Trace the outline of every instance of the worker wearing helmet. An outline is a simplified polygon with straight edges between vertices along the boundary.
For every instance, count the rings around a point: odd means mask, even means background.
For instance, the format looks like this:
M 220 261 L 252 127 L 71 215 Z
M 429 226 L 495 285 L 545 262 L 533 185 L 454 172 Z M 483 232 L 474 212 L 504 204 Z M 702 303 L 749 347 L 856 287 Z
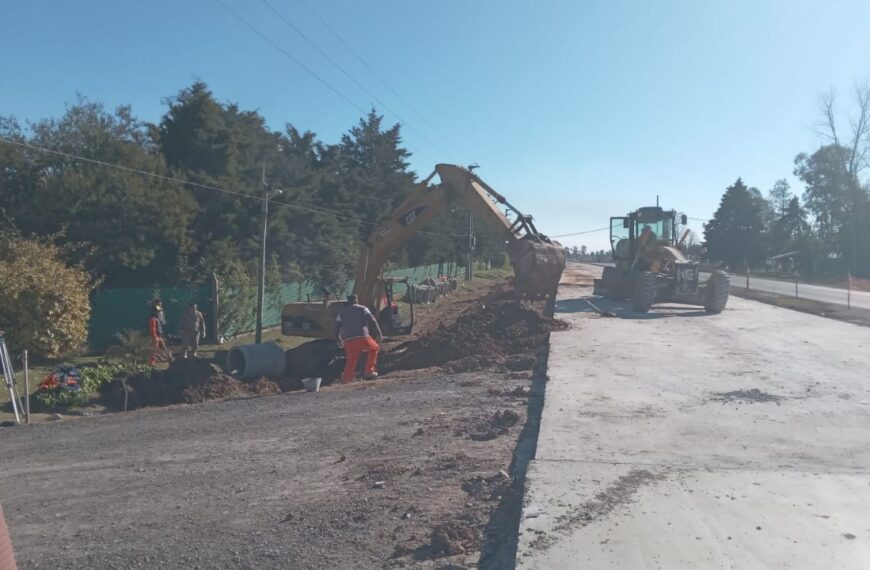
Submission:
M 165 317 L 163 311 L 162 305 L 159 299 L 155 299 L 152 303 L 151 314 L 148 320 L 148 331 L 152 344 L 152 348 L 149 360 L 149 365 L 155 367 L 160 360 L 172 361 L 172 354 L 166 341 L 165 326 Z
M 335 334 L 339 346 L 344 348 L 346 355 L 346 362 L 341 381 L 344 385 L 353 379 L 359 358 L 362 352 L 368 352 L 365 367 L 365 378 L 369 379 L 377 377 L 375 369 L 379 347 L 378 341 L 382 341 L 382 333 L 378 323 L 368 308 L 359 304 L 358 297 L 352 294 L 348 297 L 346 306 L 340 311 L 336 319 Z M 377 340 L 372 339 L 372 332 Z

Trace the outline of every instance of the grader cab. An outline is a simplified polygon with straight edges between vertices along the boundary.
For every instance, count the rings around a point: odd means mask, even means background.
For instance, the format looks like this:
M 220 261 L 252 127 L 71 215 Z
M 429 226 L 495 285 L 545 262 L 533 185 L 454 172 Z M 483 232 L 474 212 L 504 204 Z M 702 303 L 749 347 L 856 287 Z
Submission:
M 595 293 L 615 300 L 630 300 L 633 309 L 638 312 L 647 312 L 654 304 L 671 302 L 703 306 L 708 313 L 719 313 L 726 307 L 730 289 L 729 274 L 719 270 L 712 272 L 706 282 L 702 284 L 699 263 L 686 257 L 682 249 L 688 233 L 686 229 L 681 238 L 677 239 L 678 223 L 677 211 L 667 211 L 657 206 L 641 208 L 622 217 L 611 217 L 611 242 L 615 267 L 605 267 L 601 280 L 595 279 Z M 686 217 L 683 213 L 679 218 L 682 225 L 686 224 Z

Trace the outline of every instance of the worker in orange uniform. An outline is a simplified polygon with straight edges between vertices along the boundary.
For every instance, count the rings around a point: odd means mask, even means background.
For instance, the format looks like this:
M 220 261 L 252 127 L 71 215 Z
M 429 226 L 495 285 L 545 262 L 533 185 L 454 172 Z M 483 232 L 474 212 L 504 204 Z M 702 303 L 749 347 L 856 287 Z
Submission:
M 352 381 L 361 352 L 367 352 L 364 377 L 370 379 L 378 377 L 375 368 L 379 346 L 378 341 L 382 341 L 382 332 L 377 321 L 367 307 L 359 304 L 358 297 L 352 294 L 348 297 L 346 306 L 341 309 L 336 319 L 335 334 L 339 346 L 344 348 L 346 355 L 346 362 L 341 381 L 343 385 Z M 373 333 L 377 341 L 373 339 L 371 333 Z
M 16 570 L 16 564 L 12 547 L 10 536 L 3 514 L 2 507 L 0 507 L 0 570 Z
M 152 306 L 152 310 L 151 315 L 148 320 L 148 329 L 152 344 L 152 350 L 149 359 L 149 365 L 154 366 L 162 359 L 172 362 L 172 357 L 171 352 L 166 342 L 164 328 L 164 323 L 162 307 L 157 300 Z

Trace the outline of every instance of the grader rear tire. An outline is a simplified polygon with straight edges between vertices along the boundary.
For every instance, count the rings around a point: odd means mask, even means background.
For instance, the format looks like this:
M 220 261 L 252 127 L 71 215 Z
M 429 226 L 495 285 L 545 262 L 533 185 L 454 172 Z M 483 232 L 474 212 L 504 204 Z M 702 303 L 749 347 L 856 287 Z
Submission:
M 705 303 L 704 307 L 706 312 L 712 314 L 717 314 L 723 311 L 727 304 L 730 292 L 730 278 L 727 273 L 721 270 L 716 270 L 711 275 L 707 282 L 706 289 Z
M 657 290 L 657 280 L 655 274 L 649 271 L 638 274 L 635 280 L 631 302 L 632 308 L 635 312 L 644 313 L 648 312 L 652 305 L 655 303 Z

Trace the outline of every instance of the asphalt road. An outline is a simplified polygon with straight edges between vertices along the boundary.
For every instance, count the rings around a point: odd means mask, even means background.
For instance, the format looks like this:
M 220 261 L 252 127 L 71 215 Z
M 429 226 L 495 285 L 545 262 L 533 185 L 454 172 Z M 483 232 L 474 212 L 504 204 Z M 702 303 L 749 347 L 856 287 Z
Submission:
M 601 268 L 570 264 L 556 302 L 556 316 L 570 322 L 572 329 L 551 334 L 548 379 L 536 457 L 530 466 L 517 557 L 518 568 L 813 569 L 857 569 L 870 567 L 870 467 L 870 385 L 867 381 L 870 329 L 734 297 L 721 315 L 710 315 L 690 307 L 664 306 L 638 316 L 623 304 L 592 297 L 588 281 Z M 601 318 L 588 301 L 618 317 Z
M 799 283 L 798 288 L 798 297 L 833 304 L 847 306 L 847 293 L 846 289 Z M 795 285 L 793 281 L 767 279 L 750 276 L 750 289 L 788 296 L 795 296 Z M 851 306 L 870 310 L 870 292 L 851 291 Z M 731 275 L 732 288 L 741 289 L 746 287 L 746 275 Z M 592 267 L 614 265 L 611 263 L 588 264 Z M 701 281 L 707 280 L 709 273 L 701 273 Z
M 798 288 L 798 296 L 804 298 L 832 304 L 847 305 L 847 290 L 829 287 L 799 283 Z M 791 282 L 758 278 L 750 276 L 750 289 L 791 296 L 795 295 L 795 283 Z M 870 309 L 870 292 L 852 291 L 851 296 L 851 305 L 858 308 Z M 732 280 L 732 287 L 745 287 L 745 276 L 733 275 Z

